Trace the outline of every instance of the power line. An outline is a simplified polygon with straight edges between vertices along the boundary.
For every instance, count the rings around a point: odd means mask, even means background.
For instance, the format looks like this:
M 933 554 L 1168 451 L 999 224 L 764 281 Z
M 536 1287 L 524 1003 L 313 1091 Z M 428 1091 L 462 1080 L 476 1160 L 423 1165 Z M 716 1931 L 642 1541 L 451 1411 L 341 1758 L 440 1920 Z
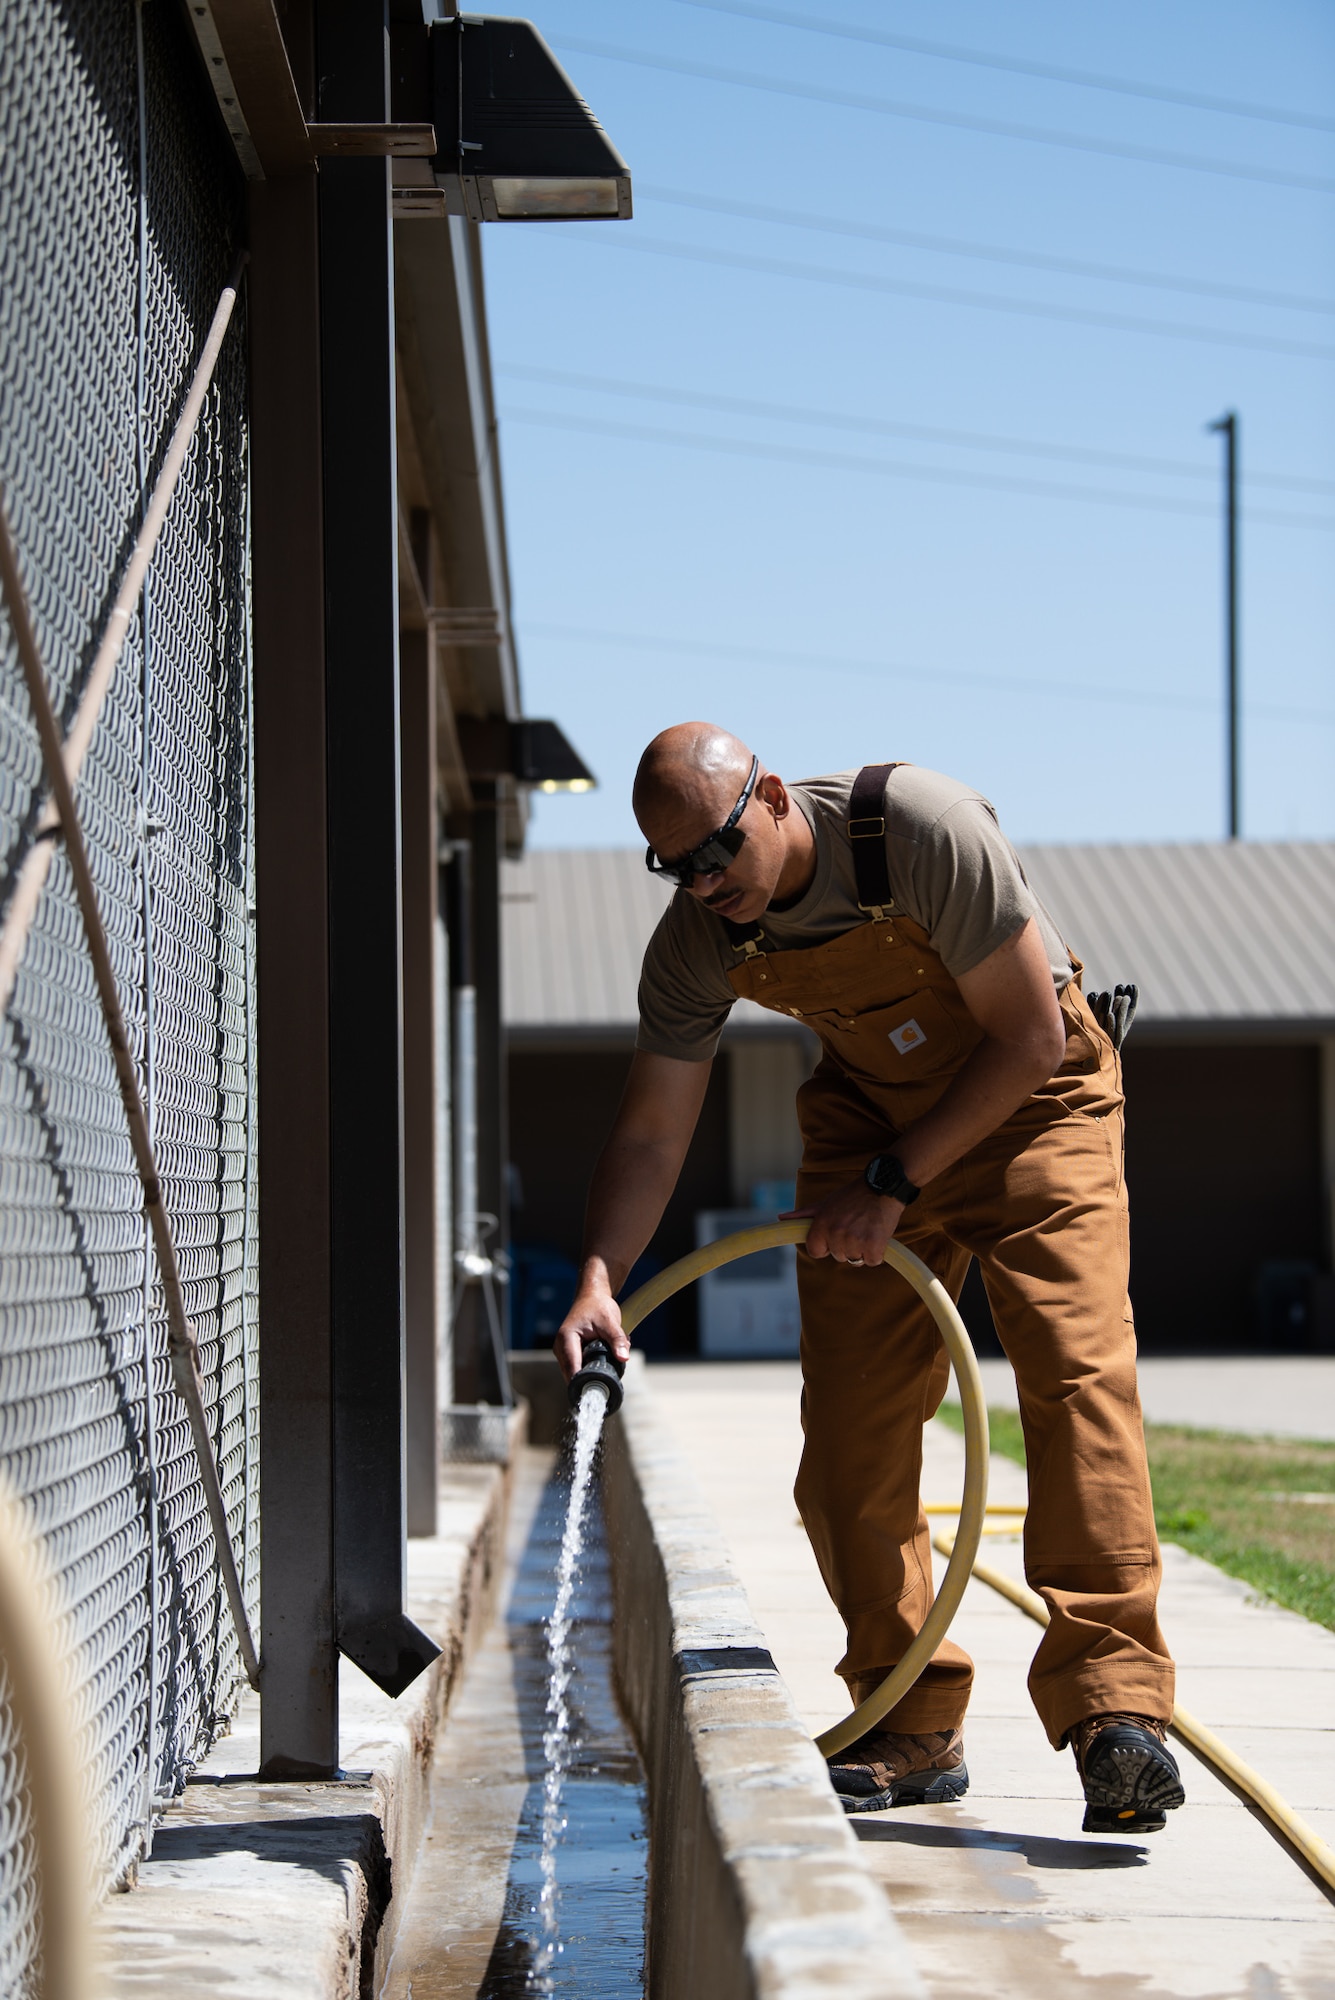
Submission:
M 852 431 L 860 434 L 875 433 L 923 442 L 1073 463 L 1082 463 L 1218 482 L 1217 467 L 1188 462 L 967 431 L 902 423 L 858 414 L 769 402 L 501 361 L 494 370 L 498 375 L 635 399 Z M 1247 483 L 1304 492 L 1335 495 L 1335 482 L 1284 475 L 1248 472 Z
M 662 57 L 582 38 L 552 37 L 555 48 L 633 66 L 818 103 L 1103 156 L 1328 194 L 1335 193 L 1335 180 L 1281 169 L 1190 155 L 905 103 L 896 100 L 670 57 Z
M 1091 309 L 1044 304 L 999 295 L 771 258 L 736 251 L 684 245 L 643 235 L 639 231 L 617 232 L 570 223 L 563 234 L 606 249 L 679 259 L 734 271 L 744 270 L 844 288 L 970 307 L 1027 317 L 1268 352 L 1324 361 L 1335 359 L 1335 347 L 1271 336 L 1237 333 L 1185 323 L 1164 322 Z
M 1218 510 L 1210 504 L 1005 476 L 963 472 L 796 446 L 773 445 L 599 419 L 570 417 L 558 412 L 511 406 L 502 412 L 504 421 L 742 457 L 996 491 L 1022 492 L 1038 498 L 1078 499 L 1143 511 L 1215 519 Z M 1335 520 L 1251 509 L 1248 522 L 1335 531 Z
M 738 4 L 736 0 L 681 0 L 703 10 L 786 26 L 830 37 L 902 50 L 911 53 L 1129 96 L 1321 132 L 1335 132 L 1335 121 L 1316 115 L 1133 81 L 1094 72 L 1070 69 L 912 37 L 768 7 Z
M 619 632 L 522 619 L 523 634 L 579 643 L 627 647 L 685 657 L 729 658 L 770 667 L 779 665 L 807 671 L 838 671 L 884 679 L 908 679 L 921 691 L 937 685 L 957 686 L 1004 694 L 1018 693 L 1062 701 L 1079 700 L 1217 714 L 1218 698 L 1166 695 L 1160 690 L 1142 690 L 1106 682 L 1067 680 L 1053 682 L 1040 679 L 988 675 L 947 668 L 932 668 L 854 659 L 844 656 L 803 654 L 780 649 Z M 1256 718 L 1328 726 L 1335 725 L 1335 711 L 1280 705 L 1250 703 L 1247 712 Z
M 1335 299 L 1323 299 L 1199 280 L 981 244 L 969 241 L 862 223 L 839 217 L 813 214 L 662 187 L 636 181 L 636 197 L 678 207 L 829 234 L 1027 268 L 1201 296 L 1326 315 L 1335 315 Z M 698 4 L 698 0 L 682 0 L 682 4 Z

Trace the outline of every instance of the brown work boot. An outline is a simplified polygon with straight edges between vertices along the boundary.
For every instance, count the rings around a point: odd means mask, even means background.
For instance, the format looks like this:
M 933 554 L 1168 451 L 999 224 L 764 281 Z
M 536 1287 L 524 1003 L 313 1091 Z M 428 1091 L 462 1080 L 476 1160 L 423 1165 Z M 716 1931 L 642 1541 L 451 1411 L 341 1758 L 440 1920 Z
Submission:
M 961 1731 L 955 1728 L 937 1732 L 913 1734 L 874 1729 L 827 1761 L 833 1787 L 847 1813 L 869 1812 L 900 1805 L 945 1803 L 961 1798 L 969 1787 Z
M 1084 1789 L 1086 1808 L 1082 1831 L 1091 1832 L 1143 1833 L 1164 1829 L 1167 1812 L 1184 1804 L 1185 1795 L 1177 1763 L 1166 1745 L 1166 1726 L 1155 1718 L 1113 1711 L 1084 1718 L 1068 1734 Z

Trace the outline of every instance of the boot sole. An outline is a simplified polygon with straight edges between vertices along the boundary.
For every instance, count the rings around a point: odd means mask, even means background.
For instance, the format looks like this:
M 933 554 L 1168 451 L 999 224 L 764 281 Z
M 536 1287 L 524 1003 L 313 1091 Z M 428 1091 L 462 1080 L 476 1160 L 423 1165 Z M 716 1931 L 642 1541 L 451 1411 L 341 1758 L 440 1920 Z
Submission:
M 1154 1738 L 1113 1727 L 1095 1740 L 1083 1778 L 1086 1808 L 1082 1832 L 1138 1834 L 1164 1830 L 1167 1812 L 1183 1805 L 1185 1793 L 1175 1759 Z
M 934 1805 L 954 1802 L 964 1796 L 969 1786 L 967 1768 L 962 1764 L 954 1770 L 912 1774 L 875 1793 L 855 1795 L 840 1792 L 836 1794 L 846 1814 L 852 1815 L 911 1805 Z
M 1166 1825 L 1165 1812 L 1156 1813 L 1133 1809 L 1116 1810 L 1087 1804 L 1082 1824 L 1082 1833 L 1133 1835 L 1163 1831 Z

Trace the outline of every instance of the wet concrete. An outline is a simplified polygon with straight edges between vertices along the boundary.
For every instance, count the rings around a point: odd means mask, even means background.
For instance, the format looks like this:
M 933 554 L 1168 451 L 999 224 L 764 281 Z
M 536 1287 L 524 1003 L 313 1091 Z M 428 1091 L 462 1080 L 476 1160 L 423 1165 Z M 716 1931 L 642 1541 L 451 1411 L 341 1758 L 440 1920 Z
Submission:
M 474 1655 L 449 1714 L 432 1773 L 432 1819 L 405 1904 L 383 1993 L 386 2000 L 528 2000 L 545 1990 L 531 1976 L 542 1929 L 538 1913 L 546 1672 L 543 1622 L 551 1608 L 567 1491 L 553 1451 L 528 1447 L 516 1467 L 502 1612 Z M 575 1674 L 570 1693 L 575 1743 L 564 1793 L 566 1826 L 557 1860 L 562 1945 L 546 1991 L 588 2000 L 640 2000 L 644 1990 L 645 1903 L 648 1873 L 647 1811 L 643 1771 L 616 1701 L 612 1675 L 611 1584 L 600 1500 L 595 1493 L 576 1598 Z

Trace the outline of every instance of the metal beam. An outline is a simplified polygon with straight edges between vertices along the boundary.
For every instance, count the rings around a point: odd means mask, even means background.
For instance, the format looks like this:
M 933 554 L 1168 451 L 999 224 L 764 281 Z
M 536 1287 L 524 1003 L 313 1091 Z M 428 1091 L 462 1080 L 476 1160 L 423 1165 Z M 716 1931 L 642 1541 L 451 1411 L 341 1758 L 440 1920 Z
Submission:
M 324 449 L 332 1276 L 335 1563 L 339 1646 L 383 1688 L 397 1695 L 439 1650 L 404 1614 L 404 1374 L 399 705 L 394 327 L 389 163 L 383 158 L 333 158 L 320 169 L 321 365 Z M 365 0 L 316 0 L 318 117 L 329 123 L 384 123 L 388 117 L 388 42 L 383 11 Z
M 451 1329 L 452 1400 L 465 1406 L 498 1399 L 500 1382 L 489 1358 L 489 1331 L 484 1294 L 479 1283 L 461 1283 L 461 1257 L 478 1250 L 478 1152 L 477 1007 L 474 936 L 473 845 L 472 838 L 454 840 L 446 881 L 451 1007 L 452 1116 L 454 1159 L 451 1191 L 454 1223 L 454 1312 Z
M 477 1181 L 479 1210 L 497 1217 L 497 1230 L 486 1246 L 493 1256 L 509 1247 L 508 1163 L 508 1102 L 501 974 L 501 868 L 506 782 L 482 780 L 474 782 L 473 849 L 473 927 L 476 1021 Z M 502 1383 L 488 1389 L 489 1397 L 501 1393 Z M 503 1291 L 499 1302 L 504 1313 L 506 1302 Z
M 258 1014 L 262 1649 L 261 1766 L 266 1777 L 332 1776 L 339 1763 L 334 1574 L 330 1261 L 328 973 L 324 614 L 317 203 L 315 171 L 311 169 L 251 187 L 249 295 Z
M 439 1455 L 437 1360 L 440 1330 L 437 1324 L 439 1255 L 450 1246 L 438 1246 L 437 1067 L 441 1052 L 437 1046 L 436 942 L 439 838 L 435 761 L 437 727 L 434 659 L 426 630 L 404 631 L 400 639 L 403 857 L 402 902 L 405 1211 L 406 1525 L 411 1536 L 436 1534 Z
M 431 158 L 437 149 L 434 128 L 429 124 L 385 123 L 320 123 L 310 124 L 307 129 L 309 141 L 316 154 L 323 156 L 370 158 Z
M 252 179 L 283 176 L 310 165 L 313 153 L 288 51 L 273 0 L 191 0 L 186 11 L 196 35 L 225 122 L 247 175 Z

